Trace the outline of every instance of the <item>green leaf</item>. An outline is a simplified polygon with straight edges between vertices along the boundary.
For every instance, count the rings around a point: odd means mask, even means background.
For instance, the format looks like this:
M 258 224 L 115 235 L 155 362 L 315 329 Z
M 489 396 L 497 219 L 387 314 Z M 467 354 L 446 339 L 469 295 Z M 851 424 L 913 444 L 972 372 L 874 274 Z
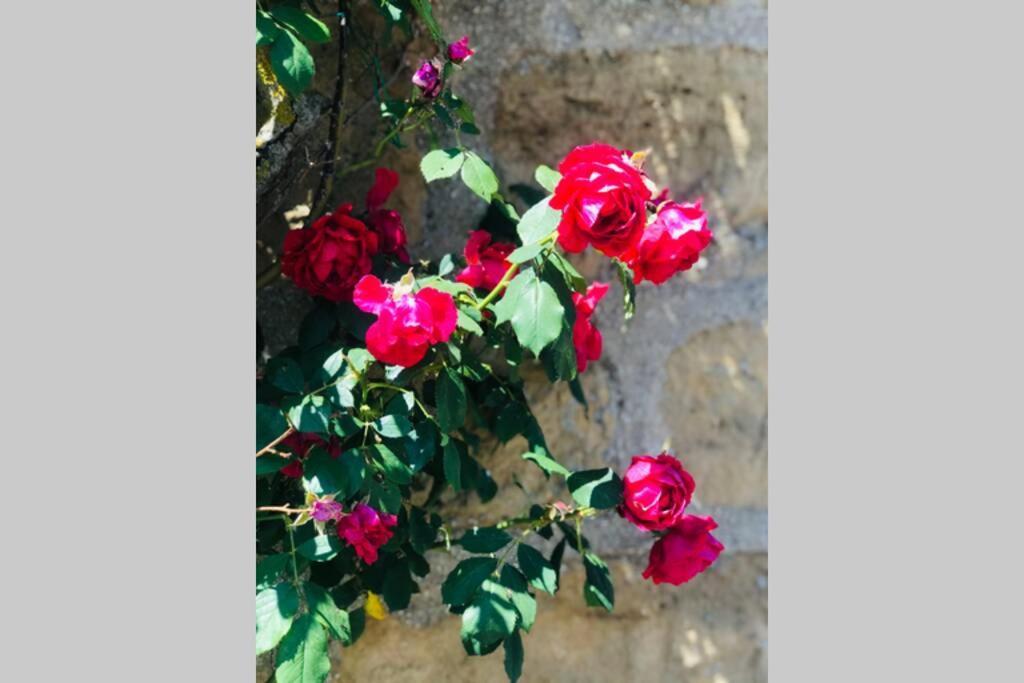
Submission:
M 293 359 L 279 356 L 268 362 L 265 374 L 265 380 L 278 389 L 286 393 L 301 394 L 304 388 L 303 372 L 299 364 Z
M 372 507 L 390 514 L 397 514 L 401 507 L 402 498 L 401 493 L 395 484 L 390 481 L 381 481 L 371 478 L 369 485 L 369 502 Z
M 537 242 L 519 247 L 511 252 L 506 259 L 509 263 L 520 264 L 528 261 L 534 258 L 544 250 L 544 244 Z
M 550 558 L 550 562 L 556 573 L 556 593 L 560 585 L 560 572 L 565 549 L 567 544 L 567 538 L 563 537 L 556 545 L 551 554 Z
M 274 22 L 269 14 L 257 8 L 256 23 L 256 45 L 257 47 L 269 44 L 273 42 L 280 32 L 280 30 Z
M 575 472 L 567 478 L 567 485 L 575 501 L 581 506 L 599 509 L 610 509 L 618 505 L 622 501 L 623 484 L 618 475 L 609 468 L 595 469 Z
M 517 683 L 522 674 L 522 670 L 524 658 L 524 651 L 522 641 L 518 631 L 514 631 L 504 642 L 504 667 L 510 683 Z
M 473 152 L 466 152 L 465 161 L 461 170 L 461 177 L 466 186 L 485 201 L 490 202 L 492 197 L 498 190 L 498 181 L 493 171 L 483 159 Z
M 333 599 L 324 589 L 316 584 L 307 582 L 304 586 L 304 591 L 310 610 L 335 639 L 345 642 L 351 642 L 351 630 L 348 612 L 338 608 Z
M 533 462 L 545 473 L 546 478 L 550 478 L 550 474 L 557 474 L 563 476 L 569 476 L 571 472 L 553 458 L 543 449 L 534 449 L 523 454 L 522 459 Z
M 330 671 L 330 662 L 327 650 L 328 641 L 327 634 L 311 613 L 307 613 L 298 618 L 282 642 L 276 658 L 277 663 L 276 678 L 277 683 L 323 683 Z
M 348 468 L 342 464 L 343 455 L 336 458 L 331 457 L 323 448 L 314 447 L 303 464 L 303 474 L 304 486 L 307 491 L 319 496 L 329 494 L 344 493 L 343 497 L 347 497 L 350 486 L 348 479 Z
M 631 319 L 635 313 L 636 291 L 633 271 L 625 264 L 617 259 L 613 262 L 617 265 L 619 280 L 623 287 L 624 307 L 624 316 L 626 320 Z
M 484 336 L 484 332 L 480 325 L 467 314 L 463 310 L 459 309 L 458 312 L 457 327 L 466 331 L 480 336 Z
M 534 177 L 538 184 L 550 193 L 553 193 L 558 183 L 561 179 L 561 174 L 553 169 L 545 165 L 541 165 L 536 168 Z
M 443 467 L 445 478 L 456 492 L 461 491 L 461 455 L 458 450 L 454 440 L 450 440 L 443 446 Z
M 453 176 L 460 170 L 465 160 L 465 155 L 458 148 L 432 150 L 425 155 L 420 163 L 421 171 L 427 183 L 436 180 Z
M 556 293 L 548 283 L 538 280 L 533 270 L 529 269 L 523 271 L 511 281 L 503 297 L 494 308 L 497 324 L 509 320 L 520 344 L 537 355 L 549 344 L 557 339 L 561 331 L 564 312 Z
M 274 42 L 270 49 L 270 61 L 274 72 L 278 80 L 289 94 L 296 96 L 307 88 L 316 72 L 313 59 L 308 50 L 291 31 L 283 30 Z
M 363 374 L 375 360 L 373 356 L 366 349 L 360 348 L 353 348 L 348 351 L 347 358 L 350 367 L 359 375 Z
M 291 628 L 293 621 L 293 617 L 299 606 L 299 598 L 294 586 L 289 583 L 282 583 L 258 593 L 256 597 L 256 655 L 272 650 Z
M 598 557 L 592 553 L 586 551 L 583 558 L 586 576 L 584 587 L 584 597 L 587 605 L 603 607 L 606 611 L 611 612 L 614 606 L 614 590 L 609 570 L 606 564 Z
M 311 42 L 320 43 L 330 42 L 331 37 L 329 28 L 322 21 L 294 7 L 286 5 L 275 5 L 270 10 L 270 14 L 279 22 L 286 25 L 302 38 Z
M 413 432 L 413 427 L 408 418 L 402 415 L 384 415 L 372 423 L 373 429 L 382 436 L 386 438 L 401 438 Z
M 412 5 L 428 29 L 436 43 L 442 45 L 446 43 L 440 27 L 433 15 L 431 5 L 429 0 L 411 0 Z
M 259 591 L 265 590 L 275 584 L 280 574 L 288 564 L 290 559 L 290 553 L 281 553 L 270 555 L 259 561 L 256 566 L 256 590 Z
M 587 282 L 583 277 L 567 258 L 557 251 L 553 251 L 548 258 L 548 262 L 552 264 L 562 275 L 566 283 L 570 288 L 579 293 L 584 294 L 587 288 Z
M 341 543 L 337 536 L 331 534 L 329 535 L 317 535 L 301 543 L 296 547 L 296 551 L 301 555 L 312 561 L 321 562 L 329 561 L 336 556 L 341 548 Z
M 330 404 L 323 396 L 310 394 L 306 396 L 297 404 L 288 410 L 288 419 L 298 432 L 311 432 L 323 434 L 329 434 L 330 415 L 332 410 Z
M 397 484 L 407 484 L 411 482 L 412 476 L 412 470 L 407 464 L 397 457 L 393 451 L 383 444 L 376 444 L 368 448 L 373 459 L 382 469 L 385 476 L 391 481 Z
M 519 544 L 517 551 L 517 556 L 520 569 L 531 585 L 552 595 L 557 591 L 558 575 L 553 565 L 537 550 L 531 546 L 524 544 Z
M 445 367 L 436 380 L 435 398 L 437 406 L 437 419 L 442 432 L 450 432 L 461 427 L 465 422 L 467 406 L 466 389 L 459 375 L 451 367 Z
M 461 638 L 465 651 L 471 655 L 482 655 L 491 652 L 498 647 L 505 638 L 512 634 L 517 622 L 517 612 L 504 587 L 494 581 L 486 580 L 477 591 L 471 603 L 462 614 Z
M 326 342 L 337 324 L 337 311 L 335 305 L 320 302 L 309 311 L 300 324 L 299 335 L 299 346 L 304 351 L 309 351 Z
M 268 405 L 256 404 L 256 449 L 260 450 L 282 435 L 287 430 L 289 425 L 279 409 Z M 262 456 L 259 460 L 269 456 Z
M 493 527 L 483 527 L 466 532 L 459 540 L 460 545 L 468 551 L 475 553 L 489 553 L 497 551 L 512 541 L 512 537 L 504 531 Z
M 344 497 L 349 497 L 359 491 L 365 478 L 365 463 L 360 449 L 351 449 L 342 453 L 337 460 L 344 472 L 343 479 L 345 483 L 344 493 Z
M 519 626 L 529 634 L 535 621 L 537 608 L 534 596 L 529 593 L 527 581 L 521 572 L 507 563 L 502 568 L 500 576 L 500 583 L 509 590 L 509 596 L 519 615 Z
M 402 562 L 388 567 L 384 579 L 382 595 L 390 611 L 394 612 L 406 609 L 409 605 L 413 593 L 418 591 L 418 587 L 410 574 L 408 562 Z
M 409 544 L 418 552 L 423 553 L 432 545 L 437 536 L 438 529 L 440 525 L 440 518 L 436 515 L 428 516 L 424 509 L 417 507 L 413 507 L 410 512 L 409 525 Z
M 489 557 L 473 557 L 459 562 L 446 578 L 441 587 L 442 600 L 446 605 L 459 606 L 467 604 L 472 598 L 475 592 L 497 567 L 498 559 Z
M 527 245 L 540 241 L 556 230 L 561 219 L 561 213 L 549 207 L 550 198 L 546 198 L 529 209 L 522 217 L 517 228 L 517 232 L 523 244 Z
M 563 318 L 561 330 L 557 339 L 541 353 L 541 359 L 550 380 L 554 382 L 560 379 L 571 382 L 577 375 L 577 358 L 573 339 L 572 324 L 567 318 Z M 563 310 L 568 310 L 563 302 Z

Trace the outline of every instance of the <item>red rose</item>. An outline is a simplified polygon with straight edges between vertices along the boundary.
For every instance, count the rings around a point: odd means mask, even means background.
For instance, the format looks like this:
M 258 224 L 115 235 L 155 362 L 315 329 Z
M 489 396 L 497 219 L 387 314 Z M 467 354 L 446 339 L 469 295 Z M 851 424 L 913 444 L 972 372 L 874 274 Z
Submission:
M 649 564 L 641 576 L 651 579 L 655 584 L 666 582 L 677 586 L 688 581 L 711 565 L 725 548 L 710 532 L 718 526 L 711 517 L 700 517 L 686 514 L 681 520 L 653 545 L 649 557 Z
M 695 486 L 693 478 L 683 467 L 679 460 L 665 452 L 655 457 L 644 455 L 634 456 L 623 478 L 624 486 L 624 500 L 620 510 L 625 517 L 639 528 L 652 531 L 665 529 L 674 525 L 683 515 L 685 508 L 690 502 Z
M 339 537 L 353 547 L 357 555 L 368 565 L 375 563 L 378 558 L 378 549 L 385 544 L 393 535 L 392 529 L 397 523 L 397 516 L 381 512 L 363 503 L 358 503 L 350 513 L 340 518 L 337 522 L 337 533 Z
M 470 234 L 464 249 L 464 255 L 468 266 L 457 275 L 456 280 L 475 288 L 493 289 L 505 274 L 511 265 L 505 258 L 515 249 L 515 245 L 507 242 L 500 242 L 492 243 L 492 237 L 490 233 L 484 230 L 476 230 Z
M 713 235 L 707 227 L 707 216 L 699 200 L 693 204 L 681 204 L 668 201 L 660 207 L 656 218 L 645 230 L 636 246 L 623 256 L 623 260 L 633 269 L 636 284 L 645 279 L 659 285 L 675 274 L 689 269 L 696 263 L 702 250 L 710 244 Z
M 335 302 L 351 299 L 353 288 L 360 278 L 371 271 L 372 258 L 378 251 L 378 236 L 369 230 L 364 223 L 351 216 L 352 204 L 343 204 L 333 213 L 322 216 L 309 226 L 288 232 L 283 244 L 282 272 L 302 288 L 314 295 L 321 296 Z
M 394 255 L 402 262 L 408 264 L 410 260 L 406 247 L 408 238 L 400 214 L 396 211 L 381 208 L 398 185 L 398 174 L 388 168 L 377 168 L 373 187 L 368 192 L 366 198 L 367 224 L 370 229 L 377 234 L 380 252 Z
M 562 211 L 562 217 L 558 227 L 558 242 L 568 252 L 581 252 L 589 243 L 609 257 L 616 257 L 635 245 L 640 238 L 647 221 L 647 202 L 652 196 L 652 185 L 645 175 L 632 164 L 628 153 L 605 144 L 596 143 L 576 148 L 559 164 L 558 169 L 562 176 L 550 201 L 551 208 Z
M 589 285 L 585 295 L 574 292 L 572 296 L 576 311 L 576 316 L 573 328 L 573 343 L 575 347 L 578 373 L 584 372 L 589 362 L 599 360 L 602 350 L 603 340 L 600 331 L 591 323 L 590 319 L 598 303 L 608 291 L 609 285 L 605 283 L 596 282 Z
M 353 302 L 362 310 L 379 316 L 366 332 L 367 349 L 378 360 L 387 364 L 410 367 L 421 361 L 431 346 L 448 340 L 456 327 L 457 311 L 451 295 L 428 287 L 412 293 L 412 276 L 403 277 L 398 286 L 385 285 L 373 275 L 367 275 L 360 280 L 355 289 Z

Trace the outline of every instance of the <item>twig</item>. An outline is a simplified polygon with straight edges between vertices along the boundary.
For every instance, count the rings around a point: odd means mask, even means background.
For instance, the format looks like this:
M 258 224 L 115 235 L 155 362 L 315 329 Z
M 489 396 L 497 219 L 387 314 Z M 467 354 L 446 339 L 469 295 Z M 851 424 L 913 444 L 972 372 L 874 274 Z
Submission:
M 311 215 L 319 215 L 322 211 L 323 205 L 333 186 L 335 149 L 340 132 L 338 126 L 341 111 L 343 106 L 346 57 L 345 42 L 346 27 L 348 20 L 348 5 L 347 0 L 338 0 L 338 12 L 340 19 L 337 64 L 337 72 L 332 107 L 329 114 L 327 138 L 323 155 L 327 160 L 321 172 L 320 179 L 313 199 Z
M 265 446 L 256 453 L 256 457 L 260 457 L 260 456 L 270 452 L 276 446 L 297 430 L 293 427 L 289 426 L 287 430 L 269 444 Z

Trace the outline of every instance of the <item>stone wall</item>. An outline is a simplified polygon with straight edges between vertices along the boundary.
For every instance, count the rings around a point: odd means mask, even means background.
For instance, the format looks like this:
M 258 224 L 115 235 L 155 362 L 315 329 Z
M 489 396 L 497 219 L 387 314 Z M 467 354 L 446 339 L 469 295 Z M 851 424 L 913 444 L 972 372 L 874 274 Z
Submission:
M 529 394 L 555 454 L 570 467 L 609 465 L 623 471 L 633 453 L 656 452 L 668 443 L 699 481 L 692 511 L 715 516 L 726 551 L 714 568 L 682 587 L 654 586 L 640 578 L 651 539 L 616 518 L 588 522 L 588 535 L 614 572 L 617 597 L 614 615 L 583 606 L 581 569 L 573 553 L 567 553 L 563 589 L 555 598 L 538 594 L 539 612 L 534 632 L 525 636 L 525 681 L 672 681 L 734 683 L 766 680 L 767 596 L 767 3 L 741 0 L 686 2 L 677 0 L 435 0 L 435 11 L 451 37 L 469 34 L 477 54 L 455 89 L 473 103 L 483 135 L 471 144 L 492 162 L 504 183 L 528 182 L 537 163 L 555 164 L 573 146 L 597 139 L 629 149 L 652 148 L 647 170 L 677 196 L 704 198 L 716 240 L 698 267 L 660 287 L 640 286 L 636 317 L 623 327 L 618 282 L 594 317 L 605 338 L 604 357 L 582 376 L 591 403 L 589 420 L 564 389 L 533 382 Z M 370 624 L 356 647 L 335 653 L 343 660 L 334 681 L 499 681 L 504 676 L 500 652 L 487 658 L 467 658 L 458 641 L 459 618 L 447 615 L 437 593 L 438 582 L 458 559 L 441 556 L 410 610 Z M 457 181 L 425 186 L 416 178 L 416 152 L 394 153 L 385 162 L 406 176 L 395 203 L 407 220 L 414 254 L 430 257 L 457 251 L 484 208 Z M 258 313 L 272 348 L 288 343 L 308 301 L 286 281 L 260 291 Z M 483 458 L 500 486 L 512 482 L 513 473 L 536 498 L 565 494 L 518 458 L 522 444 L 513 442 Z M 526 498 L 515 486 L 507 485 L 493 502 L 483 507 L 473 497 L 450 502 L 464 520 L 482 523 L 522 510 Z M 574 261 L 588 279 L 616 280 L 608 261 L 587 253 Z M 370 178 L 356 175 L 335 194 L 360 201 Z M 308 112 L 323 110 L 316 94 L 296 108 L 316 128 Z M 259 228 L 269 243 L 278 238 L 272 220 Z M 404 59 L 414 61 L 421 46 L 410 45 Z

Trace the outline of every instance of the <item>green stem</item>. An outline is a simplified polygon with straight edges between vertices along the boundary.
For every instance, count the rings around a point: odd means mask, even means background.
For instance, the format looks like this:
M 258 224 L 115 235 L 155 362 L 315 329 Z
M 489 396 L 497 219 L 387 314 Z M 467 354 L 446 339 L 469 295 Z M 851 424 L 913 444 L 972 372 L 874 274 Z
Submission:
M 494 301 L 501 292 L 512 279 L 519 265 L 514 264 L 509 267 L 495 286 L 475 307 L 477 310 L 481 310 Z
M 290 555 L 291 555 L 294 583 L 297 589 L 300 587 L 299 572 L 298 574 L 296 555 L 296 548 L 294 540 L 293 526 L 290 519 L 286 523 L 286 527 L 288 532 L 290 544 Z

